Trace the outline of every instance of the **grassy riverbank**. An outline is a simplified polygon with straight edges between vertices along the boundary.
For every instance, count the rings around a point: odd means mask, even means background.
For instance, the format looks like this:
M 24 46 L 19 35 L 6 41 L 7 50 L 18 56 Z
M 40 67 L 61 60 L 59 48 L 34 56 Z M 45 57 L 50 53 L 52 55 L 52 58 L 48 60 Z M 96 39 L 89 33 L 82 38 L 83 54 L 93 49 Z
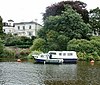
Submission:
M 5 47 L 2 54 L 1 53 L 0 60 L 3 61 L 16 61 L 17 59 L 26 60 L 27 60 L 27 56 L 29 55 L 30 51 L 27 47 L 27 49 L 18 48 L 14 47 Z
M 17 59 L 21 59 L 22 61 L 26 61 L 26 60 L 30 61 L 35 62 L 32 56 L 33 53 L 38 54 L 43 53 L 40 51 L 34 51 L 30 52 L 30 51 L 27 47 L 27 49 L 12 47 L 5 47 L 4 52 L 2 55 L 1 57 L 0 55 L 0 61 L 17 61 Z M 78 60 L 79 61 L 90 61 L 91 60 L 100 61 L 100 56 L 96 53 L 98 52 L 88 53 L 83 52 L 85 53 L 81 52 L 77 52 Z

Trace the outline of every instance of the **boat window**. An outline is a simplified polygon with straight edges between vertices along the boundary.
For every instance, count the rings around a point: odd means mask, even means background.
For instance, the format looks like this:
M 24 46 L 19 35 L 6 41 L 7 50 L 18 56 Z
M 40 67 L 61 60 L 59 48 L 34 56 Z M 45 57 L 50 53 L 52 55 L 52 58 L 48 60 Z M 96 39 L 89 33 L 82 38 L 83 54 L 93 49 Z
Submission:
M 46 55 L 46 57 L 49 57 L 49 55 Z
M 55 55 L 57 54 L 52 52 L 48 54 L 50 54 L 53 55 L 51 54 Z
M 74 55 L 71 53 L 66 54 L 69 56 L 70 56 Z
M 59 55 L 62 55 L 62 53 L 59 53 Z
M 44 57 L 42 54 L 41 57 Z
M 63 53 L 63 56 L 66 56 L 66 53 Z

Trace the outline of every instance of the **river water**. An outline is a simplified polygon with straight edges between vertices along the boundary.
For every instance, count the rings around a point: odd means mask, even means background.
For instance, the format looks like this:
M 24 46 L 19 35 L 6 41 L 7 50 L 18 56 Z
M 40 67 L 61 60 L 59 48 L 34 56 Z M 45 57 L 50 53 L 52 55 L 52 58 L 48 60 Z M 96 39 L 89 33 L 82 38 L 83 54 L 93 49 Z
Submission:
M 100 85 L 100 65 L 99 61 L 98 63 L 91 64 L 86 62 L 79 62 L 76 64 L 62 64 L 58 65 L 52 64 L 35 64 L 28 62 L 0 62 L 0 85 Z

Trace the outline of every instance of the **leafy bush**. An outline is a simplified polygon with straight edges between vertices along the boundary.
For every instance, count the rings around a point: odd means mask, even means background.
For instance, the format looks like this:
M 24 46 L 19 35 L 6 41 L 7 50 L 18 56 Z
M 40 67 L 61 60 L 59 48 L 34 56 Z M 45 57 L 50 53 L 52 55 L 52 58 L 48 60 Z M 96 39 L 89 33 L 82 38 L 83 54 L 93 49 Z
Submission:
M 95 40 L 87 41 L 89 40 L 79 39 L 81 40 L 77 39 L 72 39 L 74 40 L 70 40 L 68 43 L 67 50 L 73 50 L 77 52 L 78 52 L 78 56 L 79 60 L 92 60 L 90 59 L 96 60 L 100 60 L 100 42 Z
M 80 61 L 81 60 L 86 60 L 86 53 L 84 52 L 85 53 L 79 52 L 78 51 L 77 55 Z
M 3 58 L 10 58 L 8 59 L 12 58 L 15 58 L 15 51 L 10 49 L 4 48 L 3 52 L 0 56 Z
M 21 48 L 28 48 L 32 45 L 16 45 L 16 47 Z
M 23 49 L 21 50 L 20 51 L 20 55 L 29 55 L 30 54 L 30 50 L 28 49 Z
M 41 38 L 38 38 L 33 41 L 33 45 L 30 47 L 31 51 L 37 50 L 38 51 L 44 51 L 44 47 L 46 43 L 46 41 L 45 40 Z
M 100 36 L 93 36 L 95 37 L 91 37 L 90 43 L 93 45 L 96 50 L 95 50 L 98 54 L 100 57 Z
M 33 59 L 34 62 L 34 58 L 32 57 L 33 53 L 34 55 L 38 55 L 42 53 L 41 51 L 32 51 L 27 57 L 27 58 L 30 62 L 30 59 Z
M 100 43 L 100 36 L 93 36 L 89 39 L 92 40 L 99 41 Z
M 16 46 L 22 48 L 29 48 L 30 46 L 31 45 L 32 45 L 33 40 L 29 38 L 23 36 L 19 37 L 21 36 L 14 36 L 8 35 L 5 39 L 5 46 Z
M 74 40 L 70 40 L 68 43 L 67 50 L 73 50 L 77 52 L 82 52 L 85 53 L 83 52 L 90 53 L 91 53 L 95 51 L 95 49 L 93 45 L 94 44 L 91 44 L 88 40 L 82 39 L 72 39 Z
M 100 60 L 100 56 L 96 53 L 98 52 L 88 53 L 83 52 L 85 53 L 79 52 L 78 51 L 77 55 L 80 61 L 81 60 L 89 61 L 92 60 Z

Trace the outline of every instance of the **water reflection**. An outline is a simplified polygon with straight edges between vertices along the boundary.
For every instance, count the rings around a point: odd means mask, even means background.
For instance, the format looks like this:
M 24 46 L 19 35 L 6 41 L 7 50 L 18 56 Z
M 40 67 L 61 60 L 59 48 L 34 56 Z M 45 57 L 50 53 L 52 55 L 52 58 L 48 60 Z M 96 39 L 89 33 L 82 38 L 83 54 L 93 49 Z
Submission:
M 46 70 L 45 75 L 46 78 L 44 80 L 45 85 L 63 85 L 67 82 L 65 81 L 70 81 L 71 82 L 77 79 L 77 64 L 64 64 L 66 65 L 52 66 L 53 65 L 46 66 Z
M 77 76 L 77 64 L 68 64 L 70 65 L 66 64 L 68 65 L 55 65 L 51 66 L 53 65 L 47 65 L 49 66 L 46 65 L 45 71 L 46 69 L 45 73 L 46 79 L 50 79 L 53 80 L 51 79 L 56 80 L 64 80 L 68 79 L 71 80 L 76 78 Z
M 77 64 L 63 64 L 59 65 L 47 64 L 43 65 L 45 64 L 35 64 L 27 62 L 22 63 L 18 62 L 0 62 L 0 85 L 99 85 L 100 81 L 100 63 L 98 64 L 94 64 L 93 66 L 88 63 L 81 62 L 80 64 L 80 62 Z
M 94 65 L 90 65 L 92 64 L 88 62 L 89 63 L 83 62 L 84 63 L 81 62 L 79 63 L 78 64 L 77 75 L 77 79 L 85 83 L 83 84 L 86 85 L 99 85 L 100 83 L 100 77 L 99 79 L 100 75 L 100 63 L 98 62 L 94 63 Z

